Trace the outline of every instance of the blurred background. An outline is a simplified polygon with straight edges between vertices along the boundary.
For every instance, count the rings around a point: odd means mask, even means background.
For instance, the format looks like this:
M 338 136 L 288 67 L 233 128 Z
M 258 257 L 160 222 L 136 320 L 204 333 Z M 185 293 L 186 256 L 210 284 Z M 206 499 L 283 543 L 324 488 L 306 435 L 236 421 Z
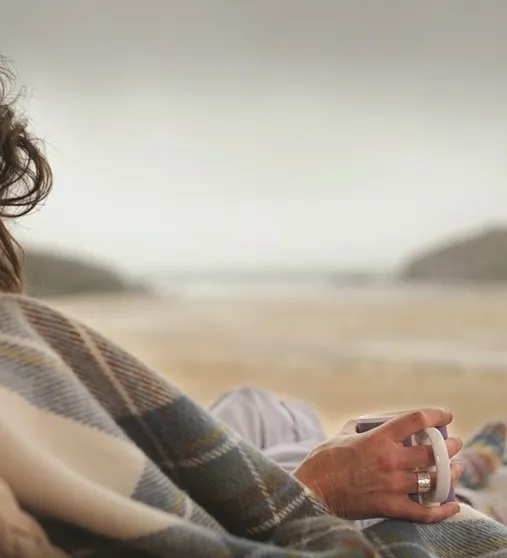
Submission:
M 502 0 L 427 0 L 420 2 L 401 0 L 88 0 L 84 2 L 19 0 L 1 5 L 0 53 L 11 60 L 24 94 L 20 100 L 36 134 L 43 138 L 55 173 L 55 189 L 43 210 L 14 224 L 13 231 L 27 249 L 26 268 L 30 293 L 46 298 L 117 340 L 206 405 L 228 386 L 255 385 L 309 400 L 318 407 L 331 431 L 347 418 L 360 413 L 438 404 L 455 410 L 457 430 L 468 431 L 487 418 L 504 418 L 507 377 L 507 143 L 506 2 Z

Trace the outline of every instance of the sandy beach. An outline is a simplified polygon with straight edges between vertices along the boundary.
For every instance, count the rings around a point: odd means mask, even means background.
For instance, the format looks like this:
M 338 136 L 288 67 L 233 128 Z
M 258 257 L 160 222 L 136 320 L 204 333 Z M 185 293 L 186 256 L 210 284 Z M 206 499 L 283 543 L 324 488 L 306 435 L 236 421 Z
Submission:
M 240 385 L 253 385 L 310 401 L 320 412 L 330 433 L 348 418 L 370 412 L 434 405 L 449 407 L 455 414 L 454 431 L 465 435 L 490 418 L 507 418 L 505 403 L 507 392 L 507 292 L 499 290 L 411 292 L 409 293 L 362 291 L 287 297 L 262 296 L 140 297 L 90 297 L 53 300 L 53 304 L 110 337 L 172 380 L 206 406 L 222 391 Z

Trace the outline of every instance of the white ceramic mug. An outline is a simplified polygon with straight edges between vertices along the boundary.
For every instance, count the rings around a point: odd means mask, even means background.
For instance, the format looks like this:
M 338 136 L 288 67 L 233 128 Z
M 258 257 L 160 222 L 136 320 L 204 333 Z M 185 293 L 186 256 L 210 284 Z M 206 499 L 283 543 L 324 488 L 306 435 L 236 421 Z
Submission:
M 447 429 L 445 426 L 440 428 L 431 427 L 413 435 L 408 439 L 404 440 L 403 444 L 408 447 L 420 445 L 431 445 L 435 461 L 435 466 L 430 468 L 417 470 L 422 471 L 436 472 L 436 485 L 433 491 L 426 494 L 410 494 L 411 499 L 427 506 L 437 506 L 443 503 L 450 502 L 455 500 L 454 490 L 451 481 L 450 461 L 445 441 L 448 436 Z M 402 414 L 408 413 L 405 411 L 403 412 L 396 412 L 367 415 L 360 417 L 356 422 L 356 432 L 361 433 L 369 431 Z

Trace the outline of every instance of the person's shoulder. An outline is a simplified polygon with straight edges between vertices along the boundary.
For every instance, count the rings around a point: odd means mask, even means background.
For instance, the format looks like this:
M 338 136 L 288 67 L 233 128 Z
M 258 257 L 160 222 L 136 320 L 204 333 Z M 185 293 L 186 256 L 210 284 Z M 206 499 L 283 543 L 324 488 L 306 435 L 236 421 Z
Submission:
M 29 296 L 24 294 L 12 293 L 0 293 L 0 313 L 10 312 L 11 313 L 18 312 L 42 319 L 46 316 L 48 318 L 52 316 L 59 316 L 64 318 L 65 314 L 51 305 L 50 303 Z
M 0 292 L 0 305 L 17 305 L 21 307 L 26 307 L 43 308 L 51 310 L 51 305 L 46 302 L 27 295 L 22 293 L 12 293 Z
M 63 342 L 67 344 L 76 342 L 76 337 L 82 337 L 84 332 L 95 337 L 101 336 L 81 323 L 78 319 L 45 301 L 21 294 L 0 293 L 0 335 L 9 335 L 24 339 L 37 338 L 39 342 L 43 340 L 53 345 L 53 341 Z

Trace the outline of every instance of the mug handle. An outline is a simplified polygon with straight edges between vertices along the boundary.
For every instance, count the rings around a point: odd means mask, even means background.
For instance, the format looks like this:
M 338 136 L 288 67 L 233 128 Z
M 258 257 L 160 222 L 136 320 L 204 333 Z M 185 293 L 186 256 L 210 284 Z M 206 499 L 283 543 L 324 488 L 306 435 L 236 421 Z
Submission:
M 436 473 L 436 485 L 434 490 L 424 496 L 424 500 L 429 503 L 439 504 L 446 501 L 451 489 L 451 482 L 450 461 L 445 441 L 440 431 L 434 427 L 429 427 L 423 431 L 430 440 L 435 461 Z

